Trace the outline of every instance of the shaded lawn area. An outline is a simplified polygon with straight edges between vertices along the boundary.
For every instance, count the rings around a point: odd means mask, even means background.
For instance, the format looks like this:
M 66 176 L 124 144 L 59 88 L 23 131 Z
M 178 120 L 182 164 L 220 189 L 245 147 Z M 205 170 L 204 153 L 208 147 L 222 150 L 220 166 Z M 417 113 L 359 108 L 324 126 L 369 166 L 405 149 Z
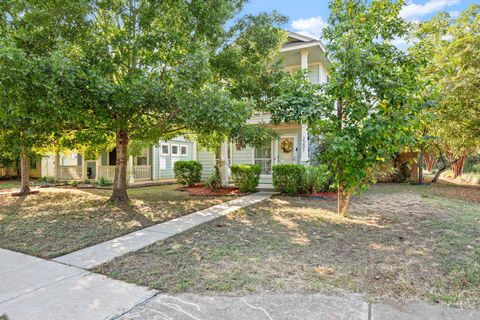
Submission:
M 128 193 L 132 200 L 132 204 L 124 207 L 114 207 L 107 202 L 112 190 L 90 189 L 86 190 L 54 188 L 44 189 L 38 194 L 20 198 L 7 195 L 0 195 L 0 247 L 42 257 L 49 258 L 58 256 L 132 232 L 136 230 L 221 203 L 233 199 L 231 196 L 215 197 L 199 197 L 189 196 L 188 193 L 175 190 L 179 185 L 164 185 L 129 189 Z
M 0 180 L 0 192 L 3 191 L 7 191 L 7 189 L 15 189 L 20 187 L 20 182 L 16 180 Z
M 183 292 L 234 294 L 257 293 L 293 293 L 310 292 L 337 293 L 341 291 L 365 293 L 369 300 L 382 300 L 395 299 L 401 301 L 420 299 L 470 307 L 480 307 L 480 204 L 454 199 L 456 193 L 461 199 L 468 196 L 458 194 L 467 190 L 472 198 L 479 199 L 480 189 L 464 189 L 442 185 L 433 187 L 381 184 L 354 198 L 350 218 L 342 218 L 335 213 L 336 205 L 335 200 L 327 200 L 287 197 L 277 197 L 237 212 L 136 252 L 123 256 L 94 270 L 113 277 L 174 293 Z

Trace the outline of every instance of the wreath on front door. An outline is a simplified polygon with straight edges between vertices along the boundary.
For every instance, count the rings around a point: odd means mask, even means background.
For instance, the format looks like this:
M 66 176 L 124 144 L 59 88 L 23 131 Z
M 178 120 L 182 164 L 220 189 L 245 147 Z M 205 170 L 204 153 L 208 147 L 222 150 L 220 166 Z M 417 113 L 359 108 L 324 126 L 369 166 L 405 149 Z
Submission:
M 289 140 L 283 140 L 281 144 L 281 148 L 284 153 L 290 153 L 293 149 L 293 143 Z

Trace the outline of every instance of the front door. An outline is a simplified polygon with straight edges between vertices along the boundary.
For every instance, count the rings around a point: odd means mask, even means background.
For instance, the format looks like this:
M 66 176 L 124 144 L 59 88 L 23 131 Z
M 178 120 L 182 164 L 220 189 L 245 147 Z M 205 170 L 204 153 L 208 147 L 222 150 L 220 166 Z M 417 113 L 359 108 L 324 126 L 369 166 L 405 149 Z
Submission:
M 292 137 L 281 137 L 279 141 L 279 164 L 291 164 L 295 163 L 295 139 Z
M 94 161 L 87 161 L 87 175 L 88 179 L 96 179 L 96 162 Z

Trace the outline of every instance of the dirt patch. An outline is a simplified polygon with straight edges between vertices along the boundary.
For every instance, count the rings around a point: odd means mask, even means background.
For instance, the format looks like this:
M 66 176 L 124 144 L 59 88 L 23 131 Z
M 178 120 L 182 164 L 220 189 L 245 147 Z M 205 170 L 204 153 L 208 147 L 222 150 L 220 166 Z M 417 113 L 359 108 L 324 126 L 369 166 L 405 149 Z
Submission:
M 242 195 L 242 193 L 237 189 L 239 188 L 231 187 L 224 187 L 220 189 L 216 190 L 211 190 L 207 188 L 203 185 L 194 185 L 196 186 L 192 186 L 180 187 L 175 190 L 188 192 L 189 195 L 194 196 L 225 196 L 230 195 L 235 196 Z
M 318 199 L 301 197 L 276 197 L 161 242 L 134 253 L 125 255 L 95 270 L 118 279 L 145 285 L 167 292 L 217 293 L 239 295 L 252 292 L 261 293 L 305 293 L 309 292 L 334 293 L 341 291 L 365 293 L 370 300 L 388 300 L 407 301 L 421 299 L 465 307 L 480 307 L 480 207 L 476 203 L 436 196 L 430 187 L 386 184 L 376 186 L 352 199 L 351 217 L 344 218 L 336 214 L 336 199 Z

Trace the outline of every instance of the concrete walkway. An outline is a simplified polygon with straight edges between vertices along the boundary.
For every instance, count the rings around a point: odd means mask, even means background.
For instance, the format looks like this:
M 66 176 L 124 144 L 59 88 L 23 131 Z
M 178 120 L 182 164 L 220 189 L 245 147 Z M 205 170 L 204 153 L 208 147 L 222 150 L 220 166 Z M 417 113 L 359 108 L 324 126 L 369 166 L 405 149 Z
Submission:
M 147 246 L 175 235 L 204 223 L 226 215 L 237 210 L 251 205 L 267 199 L 273 195 L 273 192 L 262 191 L 230 201 L 165 222 L 98 244 L 87 248 L 76 251 L 66 255 L 55 258 L 54 261 L 84 269 L 89 269 L 107 262 L 115 258 L 130 252 L 136 251 Z
M 6 314 L 9 320 L 32 320 L 45 319 L 54 320 L 61 319 L 90 320 L 111 319 L 119 316 L 130 310 L 137 305 L 156 295 L 157 291 L 112 279 L 77 268 L 11 251 L 0 249 L 0 315 Z
M 119 318 L 121 320 L 226 320 L 230 319 L 239 320 L 358 320 L 472 320 L 480 319 L 480 312 L 472 310 L 463 310 L 441 306 L 436 306 L 418 302 L 404 306 L 395 306 L 391 304 L 367 304 L 360 295 L 327 296 L 318 294 L 251 295 L 240 297 L 210 296 L 202 296 L 189 294 L 175 295 L 166 295 L 160 294 L 141 305 Z

